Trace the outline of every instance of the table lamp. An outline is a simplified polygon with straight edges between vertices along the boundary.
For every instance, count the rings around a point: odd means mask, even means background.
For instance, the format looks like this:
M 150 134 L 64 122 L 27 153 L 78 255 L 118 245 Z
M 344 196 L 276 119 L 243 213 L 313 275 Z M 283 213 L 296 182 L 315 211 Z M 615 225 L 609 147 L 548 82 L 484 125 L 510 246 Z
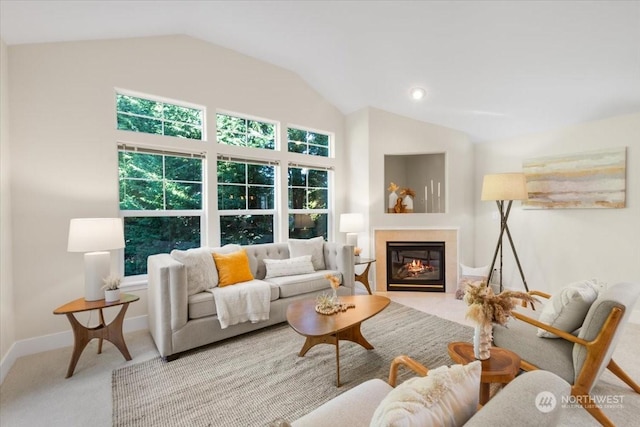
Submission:
M 502 291 L 502 242 L 504 233 L 506 233 L 525 287 L 526 291 L 529 291 L 518 256 L 509 230 L 507 222 L 513 200 L 526 200 L 528 196 L 526 185 L 526 179 L 524 173 L 502 173 L 484 175 L 481 199 L 482 201 L 495 200 L 500 213 L 501 223 L 500 233 L 489 272 L 489 276 L 486 284 L 490 283 L 498 252 L 500 250 L 500 291 Z M 505 211 L 505 200 L 508 204 Z
M 104 298 L 104 292 L 102 291 L 103 279 L 110 276 L 110 250 L 125 248 L 124 238 L 123 223 L 121 218 L 77 218 L 70 221 L 68 240 L 68 252 L 84 252 L 85 301 L 96 301 Z
M 363 215 L 359 213 L 348 213 L 340 215 L 340 232 L 347 232 L 346 240 L 346 244 L 352 246 L 357 247 L 357 233 L 364 230 L 364 222 Z

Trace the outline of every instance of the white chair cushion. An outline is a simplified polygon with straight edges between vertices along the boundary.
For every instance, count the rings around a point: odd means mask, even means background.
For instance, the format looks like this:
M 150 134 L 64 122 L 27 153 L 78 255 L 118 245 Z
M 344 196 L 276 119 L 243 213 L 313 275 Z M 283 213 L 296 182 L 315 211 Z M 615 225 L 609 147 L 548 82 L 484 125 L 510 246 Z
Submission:
M 597 298 L 600 287 L 596 280 L 585 280 L 576 282 L 570 284 L 551 297 L 544 306 L 538 320 L 544 323 L 566 332 L 570 333 L 577 329 L 581 326 L 590 307 Z M 539 327 L 536 336 L 546 338 L 558 338 L 558 336 L 547 331 Z

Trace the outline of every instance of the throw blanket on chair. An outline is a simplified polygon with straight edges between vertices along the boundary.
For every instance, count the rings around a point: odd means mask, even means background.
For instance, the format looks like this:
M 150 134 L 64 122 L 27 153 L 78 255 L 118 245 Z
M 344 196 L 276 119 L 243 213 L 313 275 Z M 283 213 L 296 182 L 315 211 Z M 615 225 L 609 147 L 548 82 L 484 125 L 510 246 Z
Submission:
M 248 321 L 255 323 L 269 319 L 270 303 L 270 298 L 271 292 L 269 283 L 258 280 L 251 281 L 222 287 L 215 287 L 207 290 L 213 294 L 219 321 L 222 329 L 232 325 Z

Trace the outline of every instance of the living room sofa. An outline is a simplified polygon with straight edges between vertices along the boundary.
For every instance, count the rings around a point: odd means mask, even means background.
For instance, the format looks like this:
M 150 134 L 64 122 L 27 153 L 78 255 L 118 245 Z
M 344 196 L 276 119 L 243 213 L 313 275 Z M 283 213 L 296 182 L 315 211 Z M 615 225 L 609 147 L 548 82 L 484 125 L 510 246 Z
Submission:
M 324 277 L 329 273 L 341 280 L 337 295 L 354 295 L 354 258 L 352 246 L 329 242 L 321 242 L 319 259 L 314 259 L 315 272 L 303 274 L 266 278 L 267 271 L 264 260 L 285 260 L 290 258 L 290 243 L 273 243 L 244 246 L 230 245 L 220 248 L 202 248 L 186 251 L 174 251 L 170 254 L 157 254 L 148 257 L 148 313 L 149 329 L 161 356 L 166 360 L 172 360 L 185 351 L 285 321 L 287 307 L 291 302 L 331 292 L 330 282 Z M 218 276 L 215 271 L 208 275 L 215 277 L 207 279 L 207 267 L 190 259 L 208 259 L 214 252 L 223 253 L 244 248 L 248 256 L 250 269 L 254 279 L 268 282 L 271 291 L 269 319 L 255 323 L 245 322 L 222 328 L 218 318 L 213 293 L 201 287 L 195 291 L 192 283 L 204 276 L 205 287 L 216 286 Z M 244 286 L 240 283 L 232 286 Z

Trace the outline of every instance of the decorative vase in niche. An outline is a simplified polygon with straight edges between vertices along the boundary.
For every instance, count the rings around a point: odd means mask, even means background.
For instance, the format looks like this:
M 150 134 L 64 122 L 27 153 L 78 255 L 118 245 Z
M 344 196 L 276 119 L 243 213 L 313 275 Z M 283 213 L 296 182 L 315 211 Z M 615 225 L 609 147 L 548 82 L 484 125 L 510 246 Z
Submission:
M 389 194 L 388 207 L 388 213 L 394 213 L 396 204 L 399 197 L 394 190 Z
M 479 360 L 485 360 L 490 358 L 490 352 L 492 337 L 492 323 L 490 322 L 476 324 L 474 331 L 473 343 L 474 353 L 474 357 Z
M 413 204 L 413 198 L 409 195 L 405 195 L 403 199 L 403 203 L 405 206 L 405 212 L 408 213 L 412 213 L 414 209 Z

